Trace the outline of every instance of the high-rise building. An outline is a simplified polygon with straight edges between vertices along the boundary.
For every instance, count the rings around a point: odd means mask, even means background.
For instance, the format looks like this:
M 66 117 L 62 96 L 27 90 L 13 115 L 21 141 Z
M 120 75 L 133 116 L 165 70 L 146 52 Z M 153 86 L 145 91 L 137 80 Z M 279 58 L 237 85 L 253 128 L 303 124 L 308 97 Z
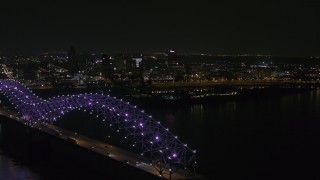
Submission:
M 69 72 L 69 74 L 73 75 L 77 73 L 78 69 L 77 57 L 76 50 L 73 48 L 75 47 L 71 47 L 68 51 L 68 61 L 67 68 Z
M 134 70 L 136 66 L 136 61 L 133 60 L 132 57 L 128 56 L 127 58 L 126 56 L 126 61 L 125 62 L 126 66 L 126 70 L 128 73 L 132 73 Z
M 114 65 L 112 61 L 112 58 L 106 55 L 107 54 L 102 54 L 102 69 L 103 73 L 106 78 L 107 79 L 111 80 L 114 74 Z
M 176 51 L 172 50 L 168 50 L 167 52 L 168 58 L 168 66 L 171 68 L 175 66 L 177 62 L 177 55 Z

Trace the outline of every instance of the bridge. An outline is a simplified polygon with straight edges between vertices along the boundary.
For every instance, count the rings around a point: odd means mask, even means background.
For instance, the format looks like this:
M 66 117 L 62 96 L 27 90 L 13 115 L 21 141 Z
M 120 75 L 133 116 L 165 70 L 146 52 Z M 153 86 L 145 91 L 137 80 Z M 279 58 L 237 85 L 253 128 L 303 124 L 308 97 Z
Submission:
M 23 84 L 13 80 L 0 80 L 0 92 L 7 98 L 17 111 L 17 115 L 3 111 L 0 114 L 4 115 L 29 126 L 37 128 L 47 133 L 72 142 L 84 148 L 94 149 L 95 152 L 111 157 L 115 154 L 118 154 L 112 158 L 122 162 L 124 158 L 134 162 L 134 166 L 146 172 L 157 175 L 159 177 L 171 179 L 175 177 L 180 179 L 199 178 L 201 177 L 191 172 L 196 163 L 195 155 L 197 150 L 192 149 L 186 144 L 182 142 L 158 121 L 154 120 L 153 118 L 129 103 L 111 96 L 102 94 L 87 94 L 67 95 L 59 96 L 47 99 L 43 99 L 37 96 Z M 140 150 L 140 155 L 138 155 L 116 147 L 110 148 L 106 152 L 106 147 L 111 147 L 111 145 L 107 145 L 62 129 L 53 125 L 58 119 L 68 112 L 77 110 L 87 112 L 91 115 L 94 116 L 110 126 L 116 127 L 118 133 L 122 131 L 126 138 L 132 142 L 132 148 L 136 148 Z M 128 160 L 124 161 L 130 165 Z

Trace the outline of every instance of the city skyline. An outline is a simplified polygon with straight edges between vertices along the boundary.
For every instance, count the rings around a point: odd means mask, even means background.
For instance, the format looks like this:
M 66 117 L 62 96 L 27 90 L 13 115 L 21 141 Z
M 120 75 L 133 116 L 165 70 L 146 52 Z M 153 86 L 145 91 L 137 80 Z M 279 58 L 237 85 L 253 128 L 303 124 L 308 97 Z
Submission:
M 243 54 L 261 54 L 287 56 L 320 56 L 319 42 L 320 36 L 319 32 L 320 26 L 317 22 L 320 18 L 320 14 L 317 10 L 320 4 L 315 1 L 283 3 L 273 1 L 261 3 L 245 1 L 240 3 L 222 2 L 203 2 L 199 3 L 173 2 L 165 1 L 149 3 L 120 1 L 116 2 L 95 4 L 79 3 L 49 4 L 23 3 L 18 5 L 14 4 L 4 3 L 1 9 L 1 17 L 2 27 L 0 31 L 2 42 L 0 46 L 0 53 L 30 53 L 66 51 L 71 45 L 81 52 L 104 52 L 108 53 L 115 52 L 162 52 L 167 49 L 174 49 L 181 54 L 188 53 L 228 54 L 232 55 Z

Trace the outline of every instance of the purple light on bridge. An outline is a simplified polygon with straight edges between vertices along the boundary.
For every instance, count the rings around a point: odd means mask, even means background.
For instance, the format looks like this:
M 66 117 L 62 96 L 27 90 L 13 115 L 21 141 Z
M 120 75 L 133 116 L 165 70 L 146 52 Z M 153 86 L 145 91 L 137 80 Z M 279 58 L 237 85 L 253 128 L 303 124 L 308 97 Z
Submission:
M 176 158 L 177 157 L 176 153 L 173 153 L 172 156 L 174 158 Z
M 183 165 L 184 167 L 190 165 L 191 160 L 194 160 L 194 155 L 196 151 L 191 149 L 183 143 L 159 122 L 155 121 L 152 117 L 139 110 L 134 106 L 108 95 L 96 94 L 83 94 L 64 96 L 60 96 L 43 100 L 35 95 L 27 88 L 23 85 L 13 80 L 0 80 L 0 86 L 1 92 L 10 100 L 12 104 L 16 106 L 21 115 L 30 121 L 35 122 L 40 122 L 53 123 L 65 113 L 69 111 L 83 108 L 84 112 L 96 113 L 96 117 L 107 122 L 110 126 L 114 125 L 116 128 L 121 130 L 128 139 L 132 140 L 136 147 L 140 147 L 141 154 L 152 154 L 151 159 L 152 160 L 166 164 L 165 159 L 169 158 L 173 163 Z

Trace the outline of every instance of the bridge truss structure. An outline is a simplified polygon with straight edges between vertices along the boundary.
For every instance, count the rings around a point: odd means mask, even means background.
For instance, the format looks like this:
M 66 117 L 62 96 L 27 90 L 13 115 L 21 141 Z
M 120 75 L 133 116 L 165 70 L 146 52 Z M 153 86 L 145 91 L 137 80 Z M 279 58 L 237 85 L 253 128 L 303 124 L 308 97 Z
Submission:
M 195 159 L 196 151 L 188 147 L 188 145 L 183 143 L 158 121 L 154 120 L 153 118 L 129 103 L 108 95 L 100 94 L 88 94 L 66 95 L 59 96 L 47 99 L 43 99 L 37 96 L 23 84 L 13 80 L 0 80 L 0 91 L 12 104 L 27 123 L 39 123 L 37 122 L 52 124 L 69 111 L 82 110 L 88 112 L 111 126 L 116 127 L 117 131 L 122 131 L 125 135 L 125 139 L 131 140 L 132 146 L 138 148 L 143 156 L 147 157 L 155 168 L 158 170 L 161 176 L 167 170 L 170 174 L 182 168 L 187 169 L 194 168 L 196 162 Z

